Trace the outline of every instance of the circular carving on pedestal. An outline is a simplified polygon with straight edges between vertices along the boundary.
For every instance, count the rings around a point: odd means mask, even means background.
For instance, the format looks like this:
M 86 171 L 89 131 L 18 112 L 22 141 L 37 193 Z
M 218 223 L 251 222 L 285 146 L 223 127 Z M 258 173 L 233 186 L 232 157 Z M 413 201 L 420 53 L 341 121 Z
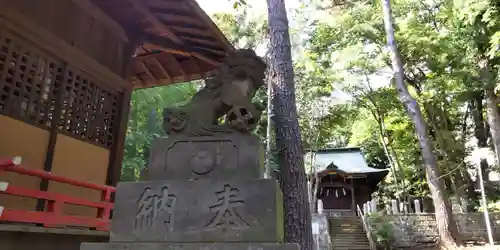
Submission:
M 206 174 L 213 170 L 215 166 L 215 162 L 214 155 L 207 151 L 199 151 L 195 153 L 192 156 L 190 163 L 193 172 L 197 174 L 202 175 Z

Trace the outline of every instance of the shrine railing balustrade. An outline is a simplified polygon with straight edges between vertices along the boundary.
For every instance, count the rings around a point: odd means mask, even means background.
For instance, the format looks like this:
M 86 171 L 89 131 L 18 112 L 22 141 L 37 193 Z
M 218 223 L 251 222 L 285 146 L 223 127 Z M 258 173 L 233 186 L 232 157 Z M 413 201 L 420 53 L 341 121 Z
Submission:
M 64 227 L 76 227 L 90 229 L 94 229 L 100 231 L 109 231 L 110 227 L 110 218 L 113 207 L 112 196 L 115 191 L 115 187 L 90 183 L 54 175 L 49 172 L 29 169 L 22 167 L 20 157 L 16 157 L 11 159 L 0 159 L 0 177 L 3 172 L 13 172 L 21 175 L 37 177 L 49 181 L 68 184 L 74 186 L 100 191 L 102 195 L 100 201 L 92 201 L 88 199 L 61 194 L 55 192 L 24 188 L 19 186 L 14 183 L 9 183 L 0 179 L 0 194 L 31 198 L 46 201 L 46 209 L 42 211 L 19 210 L 6 208 L 3 204 L 0 204 L 0 223 L 27 223 L 57 228 Z M 87 216 L 83 216 L 67 215 L 63 213 L 63 208 L 65 204 L 69 204 L 94 208 L 97 210 L 95 217 Z

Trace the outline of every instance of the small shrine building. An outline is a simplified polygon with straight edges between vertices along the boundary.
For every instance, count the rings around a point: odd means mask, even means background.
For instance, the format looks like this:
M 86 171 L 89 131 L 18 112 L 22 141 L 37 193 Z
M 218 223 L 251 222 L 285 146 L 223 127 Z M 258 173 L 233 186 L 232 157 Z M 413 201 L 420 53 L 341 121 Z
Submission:
M 307 153 L 304 158 L 307 166 L 311 170 L 311 159 L 314 164 L 314 171 L 308 171 L 310 180 L 315 186 L 316 172 L 320 180 L 317 193 L 317 199 L 323 202 L 324 212 L 333 217 L 348 216 L 356 215 L 358 205 L 361 209 L 363 204 L 370 200 L 373 192 L 377 190 L 377 186 L 388 173 L 388 169 L 378 169 L 369 167 L 360 148 L 347 148 L 325 149 L 313 152 L 311 158 L 311 153 Z

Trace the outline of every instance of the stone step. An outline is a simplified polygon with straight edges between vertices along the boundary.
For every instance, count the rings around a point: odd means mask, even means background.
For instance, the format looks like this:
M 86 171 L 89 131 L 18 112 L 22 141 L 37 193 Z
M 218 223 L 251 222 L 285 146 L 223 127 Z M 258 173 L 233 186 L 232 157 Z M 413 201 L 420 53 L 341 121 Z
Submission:
M 343 244 L 343 243 L 336 244 L 332 244 L 333 248 L 344 247 L 366 247 L 370 248 L 370 243 L 366 242 L 361 242 L 356 244 L 352 243 L 347 243 Z
M 353 232 L 334 232 L 330 231 L 331 235 L 334 237 L 338 237 L 338 235 L 347 236 L 347 237 L 350 236 L 365 236 L 366 238 L 366 234 L 365 231 Z
M 338 231 L 330 230 L 330 234 L 333 235 L 343 234 L 346 235 L 365 235 L 365 232 L 360 230 L 361 231 Z
M 368 242 L 367 238 L 365 237 L 367 236 L 361 237 L 362 236 L 358 236 L 356 237 L 340 238 L 332 238 L 331 241 L 334 242 L 349 242 L 353 241 L 355 242 L 360 241 L 364 241 Z
M 361 224 L 349 224 L 333 225 L 331 223 L 330 227 L 333 228 L 337 227 L 338 228 L 351 228 L 349 227 L 356 228 L 361 228 L 364 226 Z
M 333 247 L 332 250 L 370 250 L 370 247 L 368 246 L 347 246 L 343 247 Z
M 349 224 L 343 223 L 345 224 L 330 224 L 329 226 L 332 228 L 336 227 L 341 228 L 363 228 L 363 225 L 361 224 Z
M 359 246 L 357 245 L 365 246 L 369 246 L 369 242 L 367 241 L 346 241 L 342 242 L 332 242 L 332 246 L 338 246 L 336 247 L 343 246 Z
M 334 240 L 330 241 L 335 245 L 348 244 L 354 244 L 361 243 L 365 244 L 370 242 L 366 239 L 365 240 L 361 239 L 336 239 L 338 240 Z
M 362 227 L 364 226 L 360 223 L 335 223 L 337 224 L 330 223 L 330 227 Z
M 352 242 L 348 242 L 346 241 L 344 242 L 332 242 L 332 246 L 338 246 L 336 247 L 343 246 L 369 246 L 369 242 L 367 241 Z
M 361 223 L 357 224 L 359 223 L 330 223 L 330 227 L 362 227 L 363 225 Z
M 335 250 L 366 250 L 370 250 L 370 247 L 368 243 L 367 244 L 349 245 L 333 245 L 332 249 Z
M 362 229 L 332 229 L 328 230 L 332 233 L 336 233 L 337 234 L 341 233 L 346 234 L 353 234 L 362 233 L 366 232 Z
M 340 236 L 342 237 L 335 236 L 331 238 L 333 239 L 361 239 L 366 238 L 366 235 L 362 234 L 364 235 L 359 234 L 361 235 L 345 236 Z
M 348 228 L 357 229 L 359 228 L 361 229 L 364 227 L 361 225 L 333 225 L 329 227 L 332 228 L 343 228 L 350 229 Z
M 353 231 L 364 231 L 364 228 L 362 227 L 330 227 L 330 230 L 345 231 L 347 233 Z
M 358 221 L 361 219 L 357 216 L 344 216 L 342 217 L 330 217 L 329 220 L 332 221 Z
M 353 216 L 351 217 L 331 218 L 329 222 L 330 223 L 329 227 L 330 231 L 332 247 L 333 250 L 370 250 L 369 243 L 361 221 L 358 217 Z
M 352 230 L 356 230 L 358 229 L 363 230 L 363 227 L 361 226 L 357 227 L 359 226 L 353 226 L 349 227 L 345 226 L 334 226 L 329 228 L 332 229 L 347 230 L 351 229 Z
M 333 235 L 332 239 L 343 239 L 348 238 L 346 239 L 355 238 L 368 238 L 365 236 L 367 235 L 363 233 L 363 234 L 346 235 Z

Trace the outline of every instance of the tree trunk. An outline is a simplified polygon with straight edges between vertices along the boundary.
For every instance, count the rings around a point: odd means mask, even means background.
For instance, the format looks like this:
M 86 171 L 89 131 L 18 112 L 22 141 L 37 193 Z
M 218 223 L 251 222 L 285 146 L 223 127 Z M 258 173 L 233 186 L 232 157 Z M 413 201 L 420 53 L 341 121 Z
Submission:
M 308 203 L 307 182 L 304 166 L 303 151 L 297 116 L 297 111 L 295 103 L 295 94 L 289 30 L 284 0 L 267 0 L 270 37 L 270 77 L 273 87 L 273 96 L 272 100 L 276 142 L 278 152 L 279 177 L 284 199 L 285 227 L 285 241 L 289 243 L 298 243 L 302 250 L 311 250 L 313 246 L 311 215 Z
M 272 174 L 272 146 L 271 142 L 272 136 L 272 115 L 273 117 L 272 108 L 272 87 L 270 79 L 266 78 L 267 82 L 267 117 L 266 138 L 266 152 L 265 157 L 266 155 L 265 168 L 265 178 L 271 178 Z M 266 59 L 266 61 L 270 61 L 267 58 Z
M 425 165 L 427 180 L 435 208 L 435 213 L 439 236 L 440 236 L 440 244 L 445 247 L 451 248 L 462 244 L 456 223 L 453 218 L 450 203 L 443 191 L 443 183 L 438 169 L 436 160 L 427 132 L 427 125 L 424 119 L 419 106 L 415 99 L 410 94 L 405 83 L 403 63 L 397 45 L 395 38 L 393 24 L 393 19 L 390 4 L 390 0 L 382 0 L 382 5 L 387 42 L 390 52 L 398 95 L 405 106 L 408 114 L 413 120 L 421 149 L 423 160 Z
M 492 90 L 486 90 L 485 93 L 486 104 L 487 116 L 491 134 L 492 138 L 492 145 L 493 143 L 497 163 L 500 162 L 500 116 L 497 111 L 498 105 L 498 98 Z

